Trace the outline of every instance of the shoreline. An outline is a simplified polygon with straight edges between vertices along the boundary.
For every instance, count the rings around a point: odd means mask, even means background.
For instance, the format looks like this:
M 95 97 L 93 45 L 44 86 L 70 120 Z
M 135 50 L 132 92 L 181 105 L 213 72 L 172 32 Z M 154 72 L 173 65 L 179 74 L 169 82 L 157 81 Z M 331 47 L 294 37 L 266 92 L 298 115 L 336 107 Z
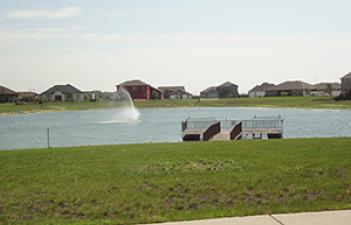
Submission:
M 191 108 L 214 107 L 242 107 L 267 108 L 298 109 L 315 109 L 338 110 L 351 110 L 351 101 L 336 101 L 332 98 L 328 97 L 269 97 L 265 98 L 243 98 L 221 99 L 210 99 L 170 100 L 158 100 L 142 101 L 136 100 L 134 103 L 135 107 L 139 109 L 146 108 Z M 57 103 L 33 104 L 17 105 L 5 103 L 6 104 L 0 104 L 0 116 L 8 116 L 38 113 L 72 111 L 80 111 L 117 108 L 121 106 L 117 103 L 100 101 L 102 102 L 69 102 Z
M 212 141 L 214 142 L 196 141 L 186 142 L 179 140 L 180 141 L 150 142 L 130 143 L 108 144 L 87 145 L 65 146 L 51 146 L 50 148 L 44 147 L 40 147 L 9 149 L 0 149 L 0 153 L 11 152 L 22 152 L 32 151 L 55 150 L 59 149 L 63 150 L 72 149 L 70 150 L 85 148 L 89 149 L 94 148 L 111 148 L 116 147 L 120 148 L 124 147 L 128 148 L 129 147 L 139 147 L 143 146 L 145 147 L 152 146 L 157 145 L 155 146 L 170 145 L 177 145 L 181 146 L 186 145 L 201 145 L 205 143 L 224 143 L 222 144 L 231 143 L 246 143 L 265 142 L 278 141 L 276 142 L 283 141 L 281 142 L 288 141 L 297 142 L 301 141 L 320 140 L 320 141 L 327 140 L 351 140 L 351 136 L 341 136 L 337 137 L 306 137 L 296 138 L 270 139 L 253 140 L 247 141 L 248 140 L 226 141 Z

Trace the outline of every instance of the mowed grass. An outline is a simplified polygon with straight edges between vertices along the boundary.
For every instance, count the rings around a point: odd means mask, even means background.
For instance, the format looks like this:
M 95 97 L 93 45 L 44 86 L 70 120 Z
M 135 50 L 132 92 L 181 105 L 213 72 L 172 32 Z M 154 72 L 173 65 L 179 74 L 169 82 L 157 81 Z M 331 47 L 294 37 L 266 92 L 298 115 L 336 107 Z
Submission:
M 167 100 L 145 101 L 137 101 L 135 104 L 136 106 L 141 108 L 146 107 L 266 107 L 301 108 L 316 108 L 339 109 L 351 109 L 351 101 L 337 101 L 333 98 L 329 97 L 265 97 L 263 98 L 239 98 L 217 99 L 203 99 L 181 100 Z
M 198 219 L 218 217 L 339 209 L 351 209 L 351 138 L 339 138 L 334 139 L 294 139 L 259 141 L 216 142 L 103 146 L 9 151 L 0 151 L 0 224 L 74 224 L 78 225 L 123 224 L 131 224 Z
M 158 108 L 162 107 L 164 108 L 175 107 L 274 107 L 297 108 L 347 109 L 351 109 L 351 101 L 337 101 L 330 97 L 269 97 L 265 98 L 241 98 L 219 99 L 200 99 L 178 100 L 167 100 L 135 101 L 134 103 L 137 108 Z M 23 105 L 7 104 L 0 104 L 0 114 L 23 113 L 41 112 L 50 111 L 84 110 L 94 109 L 111 108 L 119 107 L 120 104 L 113 102 L 106 102 L 102 101 L 100 102 L 73 102 L 34 104 Z
M 120 104 L 112 102 L 103 102 L 105 101 L 97 102 L 92 102 L 86 101 L 84 102 L 55 102 L 39 104 L 26 104 L 16 105 L 12 103 L 4 103 L 0 104 L 0 114 L 5 114 L 26 113 L 45 112 L 58 111 L 72 111 L 85 110 L 96 109 L 113 108 L 118 107 L 121 105 Z

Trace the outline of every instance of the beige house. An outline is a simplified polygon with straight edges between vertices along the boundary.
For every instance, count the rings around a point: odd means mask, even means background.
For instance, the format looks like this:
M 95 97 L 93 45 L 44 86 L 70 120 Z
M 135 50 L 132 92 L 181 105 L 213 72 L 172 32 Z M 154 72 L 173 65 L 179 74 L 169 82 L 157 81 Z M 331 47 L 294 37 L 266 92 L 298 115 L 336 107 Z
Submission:
M 340 95 L 341 93 L 341 87 L 340 83 L 318 83 L 320 84 L 313 85 L 313 88 L 310 93 L 312 97 L 313 96 L 331 96 L 336 97 Z
M 299 81 L 287 81 L 273 87 L 267 89 L 266 92 L 266 96 L 309 96 L 311 92 L 314 88 L 314 86 L 305 82 Z
M 164 95 L 164 99 L 171 99 L 169 100 L 181 99 L 185 100 L 188 99 L 192 99 L 193 95 L 190 93 L 186 91 L 184 86 L 161 86 L 157 88 L 162 91 Z
M 276 84 L 266 83 L 262 83 L 261 85 L 257 85 L 252 89 L 250 90 L 248 94 L 250 98 L 261 97 L 265 97 L 266 95 L 267 88 L 268 89 L 276 86 L 274 85 Z
M 73 102 L 82 101 L 84 100 L 84 92 L 81 91 L 77 88 L 69 84 L 65 84 L 67 85 L 56 85 L 50 88 L 41 94 L 40 95 L 41 99 L 45 101 L 69 101 Z

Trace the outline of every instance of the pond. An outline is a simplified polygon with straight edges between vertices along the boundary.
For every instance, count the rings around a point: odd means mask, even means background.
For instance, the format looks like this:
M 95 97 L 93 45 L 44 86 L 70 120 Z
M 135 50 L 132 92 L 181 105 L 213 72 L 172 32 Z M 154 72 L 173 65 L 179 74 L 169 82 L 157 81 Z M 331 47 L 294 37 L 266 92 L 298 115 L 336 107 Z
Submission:
M 222 108 L 208 107 L 200 108 L 162 108 L 140 109 L 140 117 L 138 121 L 130 122 L 121 121 L 118 117 L 123 109 L 112 109 L 81 111 L 41 113 L 17 115 L 13 116 L 0 116 L 0 149 L 42 148 L 47 146 L 47 128 L 50 128 L 50 147 L 57 147 L 91 145 L 162 142 L 177 142 L 181 141 L 181 121 L 189 117 L 214 117 L 218 119 L 250 119 L 255 116 L 277 116 L 281 115 L 284 119 L 284 138 L 325 137 L 330 137 L 351 136 L 351 110 L 313 110 L 301 109 L 224 107 Z

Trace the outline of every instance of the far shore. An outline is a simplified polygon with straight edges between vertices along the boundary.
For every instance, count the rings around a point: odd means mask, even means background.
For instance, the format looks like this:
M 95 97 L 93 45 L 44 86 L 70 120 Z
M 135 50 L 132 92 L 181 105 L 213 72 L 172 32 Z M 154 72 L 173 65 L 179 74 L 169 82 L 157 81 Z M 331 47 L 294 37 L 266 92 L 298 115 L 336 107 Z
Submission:
M 292 108 L 315 109 L 351 109 L 351 101 L 337 101 L 330 97 L 268 97 L 266 98 L 240 98 L 218 99 L 200 99 L 178 100 L 152 100 L 148 101 L 136 100 L 134 102 L 136 108 L 164 108 L 187 107 L 254 107 L 277 108 Z M 119 103 L 106 101 L 91 102 L 85 101 L 87 102 L 56 102 L 40 104 L 27 104 L 17 105 L 10 103 L 6 103 L 0 104 L 0 115 L 12 115 L 45 112 L 74 111 L 84 110 L 103 109 L 115 108 L 121 106 Z

